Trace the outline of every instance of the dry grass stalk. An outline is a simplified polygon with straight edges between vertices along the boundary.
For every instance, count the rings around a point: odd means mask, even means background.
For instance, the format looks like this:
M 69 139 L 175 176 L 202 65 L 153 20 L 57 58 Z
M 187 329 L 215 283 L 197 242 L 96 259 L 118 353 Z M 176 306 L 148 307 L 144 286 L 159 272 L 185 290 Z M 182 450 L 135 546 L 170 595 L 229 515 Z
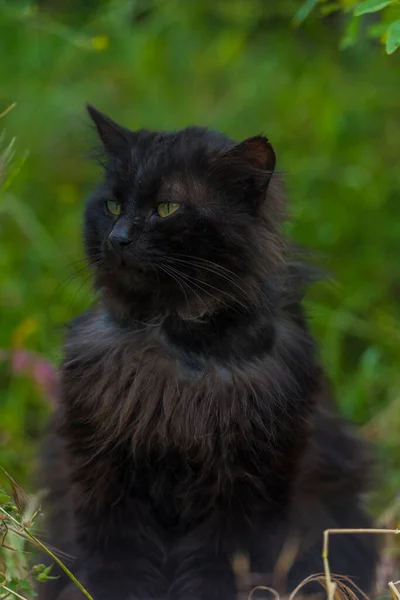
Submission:
M 0 119 L 4 117 L 6 115 L 14 108 L 15 108 L 16 104 L 15 102 L 9 106 L 1 113 L 0 114 Z
M 328 529 L 324 531 L 323 551 L 322 555 L 324 567 L 327 592 L 328 596 L 328 600 L 335 600 L 336 583 L 332 579 L 329 563 L 329 558 L 328 554 L 329 550 L 329 535 L 336 534 L 392 534 L 396 535 L 400 533 L 400 529 L 352 529 Z M 395 594 L 394 598 L 398 598 L 400 600 L 400 595 L 393 582 L 389 582 L 389 587 L 393 596 L 393 594 L 395 589 Z M 365 598 L 369 598 L 359 590 Z

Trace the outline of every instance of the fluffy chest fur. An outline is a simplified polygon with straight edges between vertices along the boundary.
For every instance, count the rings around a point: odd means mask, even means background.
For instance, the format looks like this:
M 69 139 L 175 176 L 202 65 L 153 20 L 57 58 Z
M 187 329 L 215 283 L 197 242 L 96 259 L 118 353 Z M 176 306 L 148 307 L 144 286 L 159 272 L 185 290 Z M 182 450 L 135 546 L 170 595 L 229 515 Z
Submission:
M 307 334 L 293 322 L 283 318 L 277 322 L 273 346 L 270 351 L 241 361 L 236 358 L 226 361 L 216 359 L 214 355 L 188 353 L 170 340 L 161 323 L 129 331 L 121 330 L 110 324 L 103 313 L 92 312 L 83 317 L 72 327 L 66 346 L 66 355 L 63 368 L 63 402 L 64 420 L 63 433 L 67 439 L 82 497 L 89 501 L 105 496 L 98 488 L 111 483 L 133 494 L 165 505 L 165 499 L 170 494 L 178 511 L 183 515 L 187 508 L 198 517 L 217 499 L 232 500 L 238 488 L 247 489 L 264 503 L 276 481 L 291 469 L 307 441 L 306 422 L 312 407 L 311 397 L 316 385 L 317 371 L 312 343 Z

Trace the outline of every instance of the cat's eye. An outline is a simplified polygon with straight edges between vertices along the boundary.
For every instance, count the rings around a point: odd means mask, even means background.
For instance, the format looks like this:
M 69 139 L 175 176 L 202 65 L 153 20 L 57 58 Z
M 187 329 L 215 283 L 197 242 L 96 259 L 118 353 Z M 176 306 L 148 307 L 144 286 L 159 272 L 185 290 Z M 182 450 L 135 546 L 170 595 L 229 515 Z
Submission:
M 121 211 L 121 206 L 118 202 L 110 200 L 107 200 L 105 203 L 107 211 L 111 214 L 115 216 L 116 216 L 120 215 Z
M 163 218 L 171 215 L 177 211 L 181 206 L 179 203 L 167 202 L 163 202 L 158 204 L 156 210 L 158 215 Z

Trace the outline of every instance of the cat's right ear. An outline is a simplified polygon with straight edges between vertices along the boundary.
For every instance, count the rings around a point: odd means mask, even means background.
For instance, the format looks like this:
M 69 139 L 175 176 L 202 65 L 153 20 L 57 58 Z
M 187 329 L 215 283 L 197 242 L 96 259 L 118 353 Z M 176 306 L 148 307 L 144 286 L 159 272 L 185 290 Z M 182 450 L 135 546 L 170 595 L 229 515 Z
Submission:
M 252 137 L 248 138 L 219 155 L 216 160 L 214 166 L 214 170 L 219 176 L 225 187 L 233 186 L 237 187 L 247 182 L 251 182 L 256 195 L 261 196 L 265 193 L 275 170 L 276 157 L 272 146 L 268 139 L 262 135 Z
M 94 123 L 105 150 L 108 155 L 115 156 L 120 156 L 126 152 L 131 142 L 130 131 L 119 125 L 106 115 L 98 110 L 90 104 L 87 104 L 87 109 L 91 118 Z

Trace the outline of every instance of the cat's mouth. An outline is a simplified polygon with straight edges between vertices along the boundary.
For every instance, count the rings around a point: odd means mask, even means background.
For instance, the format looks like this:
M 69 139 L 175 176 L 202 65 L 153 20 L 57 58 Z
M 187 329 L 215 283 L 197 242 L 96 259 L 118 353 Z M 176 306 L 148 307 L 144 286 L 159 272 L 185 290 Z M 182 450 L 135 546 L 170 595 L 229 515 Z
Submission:
M 109 269 L 114 271 L 116 275 L 119 275 L 125 279 L 131 277 L 137 278 L 139 277 L 143 277 L 152 270 L 148 262 L 139 259 L 135 260 L 127 260 L 122 258 L 118 264 L 108 264 Z
M 104 264 L 111 269 L 115 269 L 125 274 L 129 272 L 145 273 L 149 268 L 149 261 L 145 259 L 129 247 L 124 248 L 124 247 L 117 248 L 107 241 L 104 245 Z

